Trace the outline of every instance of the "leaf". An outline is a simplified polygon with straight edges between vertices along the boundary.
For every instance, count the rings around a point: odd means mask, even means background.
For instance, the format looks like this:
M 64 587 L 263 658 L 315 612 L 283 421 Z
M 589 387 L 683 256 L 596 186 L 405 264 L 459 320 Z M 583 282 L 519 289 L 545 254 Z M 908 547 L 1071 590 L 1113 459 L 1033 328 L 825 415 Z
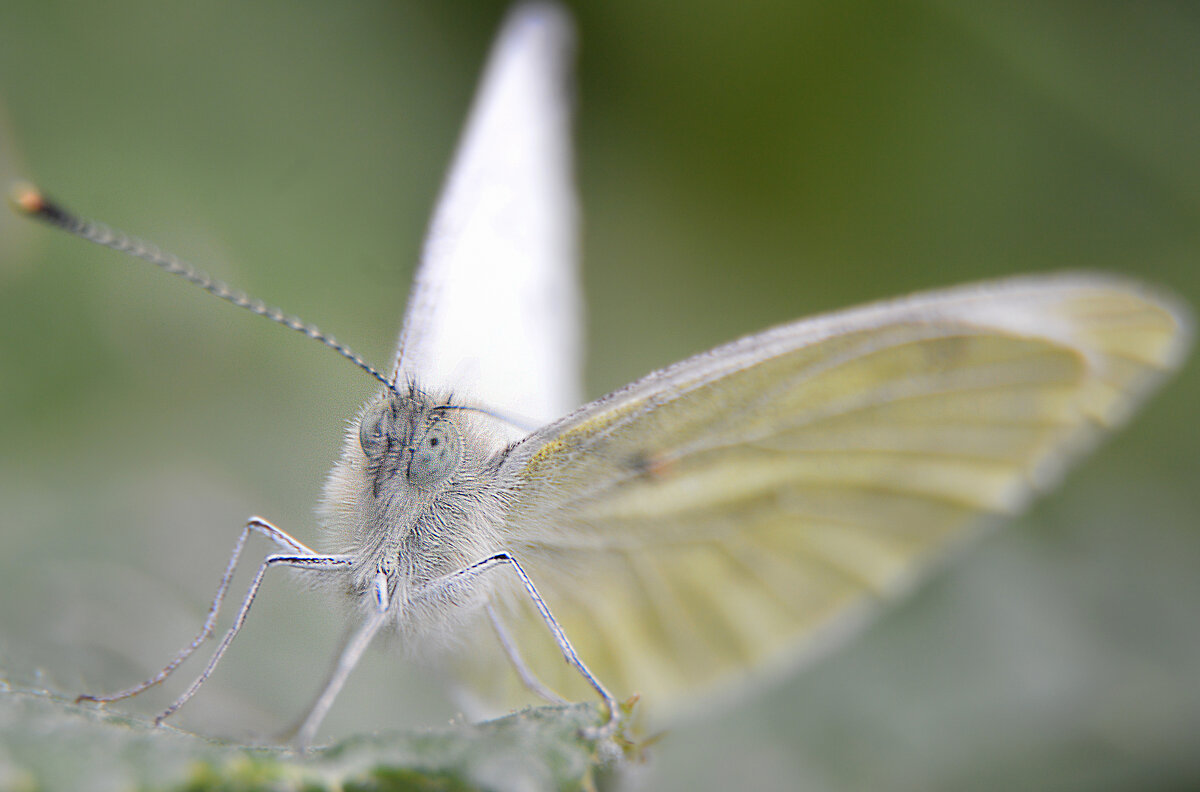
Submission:
M 91 705 L 78 705 L 55 692 L 5 687 L 0 693 L 0 790 L 70 790 L 80 792 L 135 789 L 239 792 L 243 790 L 382 792 L 390 790 L 465 790 L 594 789 L 623 766 L 622 756 L 636 754 L 636 745 L 621 737 L 600 742 L 581 737 L 580 728 L 596 723 L 600 716 L 594 704 L 538 707 L 479 724 L 456 724 L 443 729 L 358 736 L 302 755 L 289 748 L 244 746 L 204 737 Z

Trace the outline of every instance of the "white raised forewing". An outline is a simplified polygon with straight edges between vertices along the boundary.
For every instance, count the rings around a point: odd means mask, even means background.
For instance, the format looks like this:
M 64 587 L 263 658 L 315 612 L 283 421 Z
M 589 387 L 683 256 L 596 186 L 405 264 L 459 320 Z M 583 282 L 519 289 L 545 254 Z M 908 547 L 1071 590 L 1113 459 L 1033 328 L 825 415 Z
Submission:
M 548 5 L 528 5 L 511 12 L 493 49 L 453 165 L 434 214 L 405 317 L 393 376 L 416 380 L 428 389 L 453 391 L 462 398 L 541 425 L 561 416 L 579 403 L 581 308 L 577 282 L 577 214 L 571 172 L 568 73 L 572 38 L 569 22 L 561 10 Z
M 648 376 L 538 432 L 513 449 L 505 464 L 518 481 L 507 528 L 510 543 L 585 662 L 619 696 L 640 691 L 653 709 L 759 666 L 781 663 L 823 646 L 876 603 L 894 596 L 986 516 L 1017 511 L 1105 430 L 1120 422 L 1181 359 L 1188 345 L 1189 319 L 1183 310 L 1127 281 L 1085 274 L 1022 278 L 925 294 L 796 322 L 737 341 Z M 572 699 L 589 694 L 567 667 L 527 600 L 502 593 L 506 621 L 531 667 L 542 680 Z

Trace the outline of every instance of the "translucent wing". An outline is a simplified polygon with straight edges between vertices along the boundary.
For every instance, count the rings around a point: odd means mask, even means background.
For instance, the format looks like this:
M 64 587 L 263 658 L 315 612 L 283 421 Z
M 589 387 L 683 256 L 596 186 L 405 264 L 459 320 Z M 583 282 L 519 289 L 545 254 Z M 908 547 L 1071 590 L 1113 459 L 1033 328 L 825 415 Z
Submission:
M 1071 275 L 1017 279 L 926 294 L 801 321 L 740 340 L 656 373 L 581 409 L 521 442 L 506 461 L 520 481 L 510 513 L 510 542 L 584 660 L 617 694 L 643 693 L 652 708 L 730 678 L 749 667 L 794 662 L 870 612 L 869 606 L 897 594 L 983 516 L 1015 512 L 1104 430 L 1120 423 L 1186 352 L 1189 330 L 1186 314 L 1135 285 L 1101 276 Z M 522 597 L 502 591 L 505 620 L 535 674 L 568 697 L 588 696 Z
M 507 20 L 492 52 L 465 132 L 433 218 L 407 310 L 397 354 L 395 377 L 417 380 L 429 390 L 453 390 L 458 396 L 542 424 L 559 417 L 580 403 L 580 302 L 577 283 L 576 210 L 571 174 L 566 75 L 572 39 L 569 23 L 562 11 L 546 4 L 519 7 Z

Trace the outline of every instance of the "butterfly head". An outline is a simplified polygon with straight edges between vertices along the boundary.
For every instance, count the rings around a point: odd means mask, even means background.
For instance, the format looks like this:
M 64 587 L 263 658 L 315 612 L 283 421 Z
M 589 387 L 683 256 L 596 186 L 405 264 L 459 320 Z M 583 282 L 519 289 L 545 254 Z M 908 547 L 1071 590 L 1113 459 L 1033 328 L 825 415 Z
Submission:
M 359 421 L 358 432 L 359 446 L 366 459 L 366 467 L 375 497 L 397 485 L 422 492 L 435 491 L 447 483 L 462 466 L 464 454 L 464 444 L 458 413 L 447 404 L 439 404 L 419 390 L 412 388 L 406 394 L 389 393 L 366 407 Z
M 506 487 L 496 474 L 505 449 L 487 429 L 494 421 L 440 395 L 435 396 L 415 386 L 385 391 L 366 404 L 348 428 L 341 458 L 331 471 L 318 514 L 326 530 L 325 550 L 354 556 L 351 591 L 368 607 L 374 578 L 381 569 L 398 581 L 392 597 L 406 600 L 405 591 L 487 556 L 499 544 L 496 533 L 503 520 Z M 418 621 L 420 615 L 407 606 L 396 611 Z

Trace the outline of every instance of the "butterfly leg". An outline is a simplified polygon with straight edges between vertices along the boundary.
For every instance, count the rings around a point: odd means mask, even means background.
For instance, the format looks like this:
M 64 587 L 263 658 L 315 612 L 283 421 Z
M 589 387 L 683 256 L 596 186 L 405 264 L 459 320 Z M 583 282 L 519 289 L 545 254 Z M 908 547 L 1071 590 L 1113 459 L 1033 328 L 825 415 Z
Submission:
M 267 557 L 260 566 L 245 596 L 232 625 L 227 631 L 202 672 L 176 701 L 156 717 L 155 722 L 160 723 L 175 712 L 189 700 L 209 677 L 243 625 L 267 570 L 272 567 L 280 565 L 296 568 L 322 571 L 335 570 L 352 564 L 352 558 L 344 555 L 326 556 L 311 554 L 276 554 Z
M 515 571 L 542 618 L 546 624 L 567 661 L 593 688 L 600 695 L 608 709 L 608 718 L 602 726 L 585 730 L 585 735 L 592 739 L 610 736 L 615 730 L 620 717 L 615 698 L 591 672 L 579 657 L 569 640 L 528 576 L 515 558 L 507 552 L 502 552 L 464 568 L 429 582 L 414 593 L 414 599 L 418 599 L 468 588 L 474 580 L 489 571 L 507 565 Z
M 320 725 L 351 672 L 375 635 L 388 618 L 389 601 L 389 580 L 383 571 L 376 573 L 373 587 L 376 606 L 368 618 L 356 631 L 345 645 L 324 687 L 297 731 L 295 741 L 299 750 L 304 752 L 310 746 Z
M 112 702 L 131 697 L 162 682 L 200 646 L 213 633 L 220 609 L 247 540 L 252 533 L 259 533 L 284 550 L 300 555 L 316 555 L 313 551 L 280 529 L 263 519 L 256 516 L 249 519 L 236 542 L 200 632 L 160 671 L 140 684 L 109 695 L 96 695 L 84 694 L 77 697 L 76 701 Z
M 486 609 L 493 628 L 501 645 L 524 685 L 536 695 L 547 701 L 557 704 L 566 704 L 566 700 L 549 689 L 535 676 L 530 668 L 526 665 L 510 635 L 501 620 L 493 605 L 489 602 Z

